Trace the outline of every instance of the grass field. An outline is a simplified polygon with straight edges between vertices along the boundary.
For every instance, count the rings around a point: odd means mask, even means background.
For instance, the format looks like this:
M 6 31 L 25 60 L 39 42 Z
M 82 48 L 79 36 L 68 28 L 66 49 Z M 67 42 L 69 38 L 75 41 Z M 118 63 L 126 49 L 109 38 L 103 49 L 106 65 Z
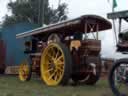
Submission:
M 101 80 L 94 86 L 80 85 L 74 86 L 70 85 L 66 86 L 48 87 L 45 85 L 43 83 L 39 78 L 37 79 L 38 78 L 33 78 L 28 82 L 23 82 L 19 81 L 17 77 L 15 76 L 0 76 L 0 96 L 112 96 L 112 94 L 110 90 L 108 85 L 107 80 Z

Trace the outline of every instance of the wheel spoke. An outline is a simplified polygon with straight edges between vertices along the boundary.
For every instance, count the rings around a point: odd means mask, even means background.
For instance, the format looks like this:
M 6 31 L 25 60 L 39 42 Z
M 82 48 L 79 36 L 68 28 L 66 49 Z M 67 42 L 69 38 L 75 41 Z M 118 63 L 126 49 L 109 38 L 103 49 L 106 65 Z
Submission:
M 52 64 L 52 62 L 49 58 L 47 61 L 49 61 L 47 63 L 48 65 Z
M 52 58 L 51 54 L 49 53 L 47 54 L 48 58 Z
M 56 53 L 54 48 L 50 48 L 52 49 L 50 50 L 48 56 L 50 60 L 54 61 L 56 56 Z
M 23 75 L 24 73 L 24 71 L 22 70 L 20 70 L 20 75 Z
M 60 60 L 59 59 L 56 63 L 58 64 L 56 65 L 63 65 L 64 63 L 64 61 Z
M 52 47 L 50 53 L 51 51 L 51 55 L 54 59 L 56 55 L 55 49 L 56 48 Z
M 57 67 L 57 71 L 58 70 L 62 72 L 63 72 L 63 68 L 61 67 Z
M 55 60 L 57 60 L 59 54 L 59 50 L 58 49 L 55 57 Z
M 59 78 L 62 74 L 62 72 L 58 70 L 58 76 Z
M 48 80 L 51 80 L 52 78 L 55 74 L 55 72 L 53 73 L 49 76 Z
M 56 82 L 58 78 L 59 79 L 62 74 L 63 73 L 59 70 L 57 70 L 56 79 L 55 78 Z
M 59 56 L 56 60 L 56 62 L 61 61 L 59 60 L 63 59 L 63 55 Z
M 57 66 L 57 69 L 62 72 L 64 68 L 63 66 Z
M 58 78 L 57 79 L 58 75 L 57 74 L 59 73 L 56 72 L 55 78 L 56 82 Z
M 50 69 L 49 69 L 43 73 L 45 74 L 53 70 L 53 68 L 52 68 Z
M 24 70 L 24 71 L 28 73 L 29 72 L 29 68 L 26 66 Z
M 22 69 L 22 72 L 23 76 L 28 74 L 28 73 L 27 69 Z

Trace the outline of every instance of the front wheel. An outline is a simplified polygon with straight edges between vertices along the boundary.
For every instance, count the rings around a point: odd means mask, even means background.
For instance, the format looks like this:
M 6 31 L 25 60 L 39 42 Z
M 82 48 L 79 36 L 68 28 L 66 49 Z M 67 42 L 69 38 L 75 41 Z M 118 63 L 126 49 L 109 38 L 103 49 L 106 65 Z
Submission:
M 51 86 L 55 86 L 60 84 L 64 85 L 67 84 L 71 74 L 71 57 L 69 49 L 63 44 L 61 43 L 50 43 L 45 49 L 42 55 L 41 56 L 41 68 L 40 66 L 41 70 L 40 68 L 41 72 L 41 76 L 46 85 Z
M 114 93 L 115 96 L 128 96 L 128 90 L 127 92 L 128 88 L 128 59 L 119 59 L 121 60 L 117 60 L 113 66 L 110 72 L 109 79 L 110 88 L 111 88 L 113 93 Z

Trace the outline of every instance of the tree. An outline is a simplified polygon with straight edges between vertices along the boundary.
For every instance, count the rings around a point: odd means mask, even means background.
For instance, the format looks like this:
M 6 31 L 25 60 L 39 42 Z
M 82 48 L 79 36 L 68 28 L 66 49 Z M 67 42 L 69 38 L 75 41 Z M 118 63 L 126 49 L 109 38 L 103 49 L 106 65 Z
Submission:
M 54 9 L 49 6 L 49 4 L 48 0 L 45 0 L 45 4 L 43 1 L 44 0 L 28 0 L 25 2 L 19 2 L 21 3 L 17 2 L 20 0 L 16 0 L 18 1 L 8 3 L 8 9 L 11 10 L 12 14 L 11 16 L 6 15 L 4 21 L 2 25 L 5 26 L 6 26 L 17 23 L 22 22 L 27 22 L 31 23 L 38 24 L 41 26 L 42 25 L 42 21 L 44 21 L 44 24 L 57 23 L 55 22 L 61 21 L 67 19 L 67 4 L 64 3 L 60 5 L 57 9 Z M 44 20 L 41 19 L 43 19 L 42 16 L 44 15 Z M 43 10 L 44 7 L 44 11 Z M 42 13 L 44 12 L 44 14 Z
M 128 32 L 125 32 L 123 35 L 123 40 L 124 40 L 128 41 Z

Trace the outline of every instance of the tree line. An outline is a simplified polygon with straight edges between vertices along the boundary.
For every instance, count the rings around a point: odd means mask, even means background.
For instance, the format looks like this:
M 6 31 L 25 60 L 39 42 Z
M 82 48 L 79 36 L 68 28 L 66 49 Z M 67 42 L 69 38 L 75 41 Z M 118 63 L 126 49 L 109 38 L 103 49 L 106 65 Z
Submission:
M 67 4 L 65 3 L 60 4 L 57 9 L 55 9 L 49 6 L 49 0 L 24 0 L 24 2 L 18 2 L 19 0 L 14 1 L 16 2 L 9 2 L 8 5 L 8 9 L 12 12 L 12 16 L 6 15 L 2 25 L 3 27 L 6 26 L 22 22 L 28 22 L 34 24 L 39 24 L 37 25 L 42 26 L 42 22 L 43 23 L 47 25 L 48 24 L 55 23 L 59 21 L 66 20 L 68 18 L 67 15 Z

